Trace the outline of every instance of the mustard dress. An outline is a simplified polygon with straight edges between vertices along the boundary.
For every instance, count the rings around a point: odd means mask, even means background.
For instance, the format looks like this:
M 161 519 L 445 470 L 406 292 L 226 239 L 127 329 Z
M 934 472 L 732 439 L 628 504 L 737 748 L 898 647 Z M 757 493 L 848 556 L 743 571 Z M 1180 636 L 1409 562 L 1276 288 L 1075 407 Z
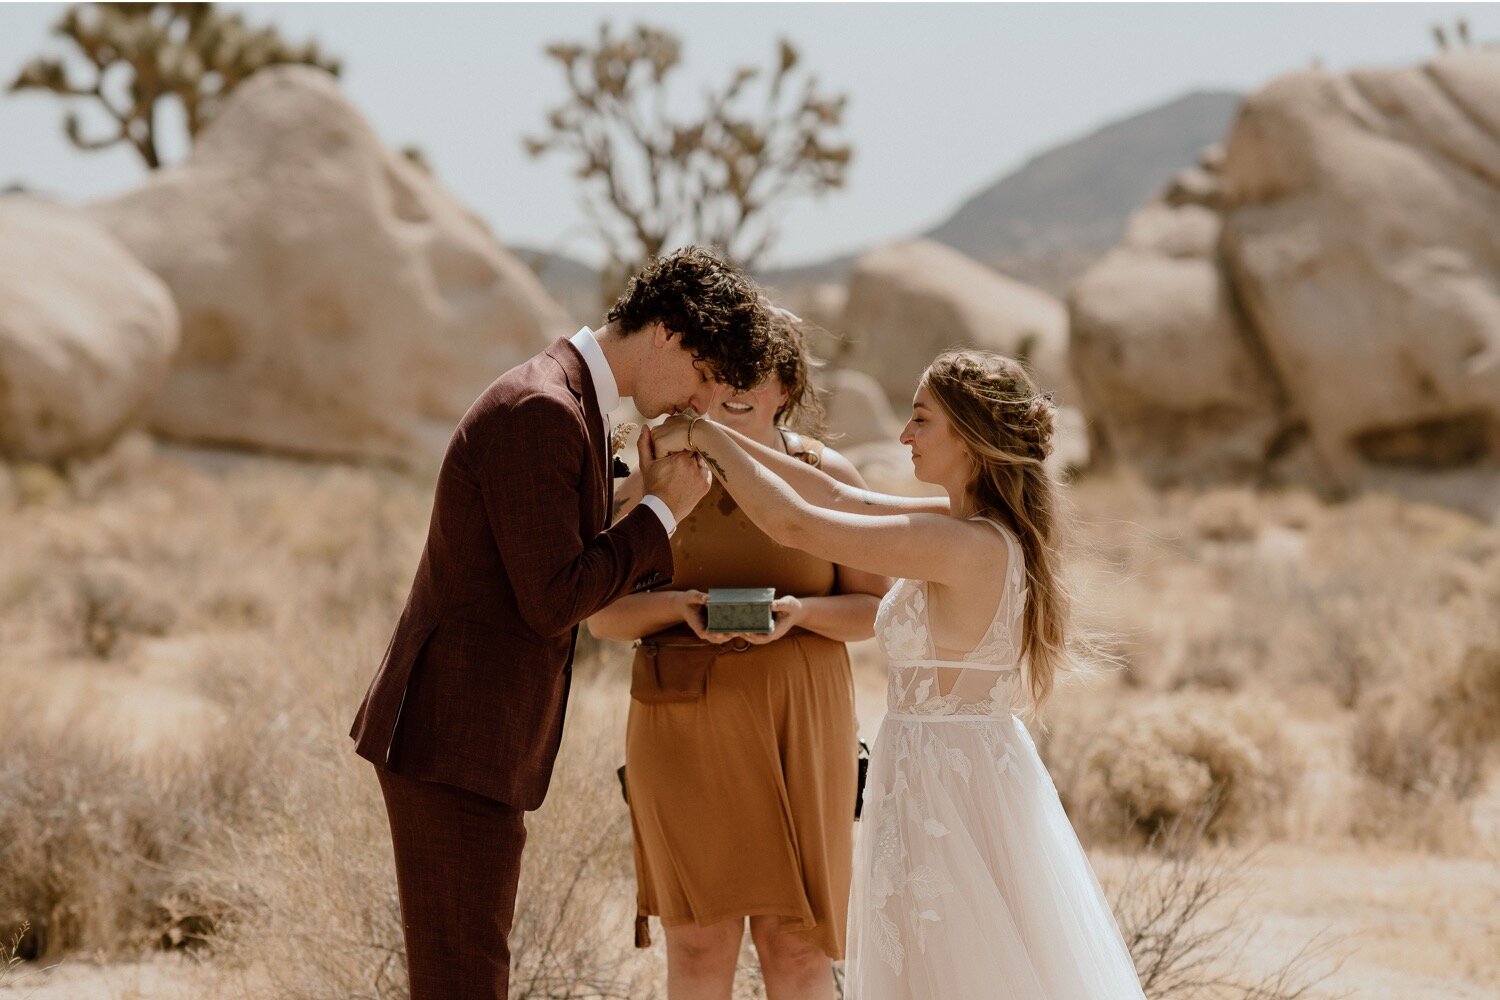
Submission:
M 635 654 L 627 735 L 626 787 L 631 811 L 638 899 L 636 945 L 649 945 L 648 915 L 667 926 L 706 925 L 742 916 L 776 916 L 781 928 L 807 940 L 835 961 L 843 957 L 851 876 L 857 773 L 857 729 L 850 661 L 844 644 L 798 628 L 773 643 L 736 649 L 704 644 L 684 624 L 643 639 Z M 774 587 L 777 595 L 824 596 L 835 589 L 834 564 L 777 544 L 757 528 L 717 481 L 691 514 L 680 523 L 671 539 L 677 571 L 669 588 Z M 821 464 L 822 444 L 787 434 L 788 450 L 813 465 Z

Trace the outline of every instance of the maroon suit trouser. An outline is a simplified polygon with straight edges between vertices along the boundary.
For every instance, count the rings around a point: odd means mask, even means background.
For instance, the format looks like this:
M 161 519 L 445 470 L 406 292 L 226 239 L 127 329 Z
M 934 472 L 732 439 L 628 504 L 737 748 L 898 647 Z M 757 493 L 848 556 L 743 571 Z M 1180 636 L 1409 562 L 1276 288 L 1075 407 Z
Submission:
M 406 778 L 377 766 L 392 835 L 412 1000 L 507 1000 L 510 956 L 508 944 L 526 834 L 522 810 L 453 786 Z

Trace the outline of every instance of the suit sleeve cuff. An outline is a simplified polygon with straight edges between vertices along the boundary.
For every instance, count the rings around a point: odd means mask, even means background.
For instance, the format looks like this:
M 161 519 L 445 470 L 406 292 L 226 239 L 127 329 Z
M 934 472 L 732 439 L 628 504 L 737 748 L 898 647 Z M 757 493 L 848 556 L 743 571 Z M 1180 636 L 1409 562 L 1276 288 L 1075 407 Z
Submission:
M 641 501 L 641 505 L 650 509 L 656 514 L 661 521 L 666 532 L 669 537 L 674 533 L 677 525 L 677 520 L 665 502 L 653 494 L 647 494 Z

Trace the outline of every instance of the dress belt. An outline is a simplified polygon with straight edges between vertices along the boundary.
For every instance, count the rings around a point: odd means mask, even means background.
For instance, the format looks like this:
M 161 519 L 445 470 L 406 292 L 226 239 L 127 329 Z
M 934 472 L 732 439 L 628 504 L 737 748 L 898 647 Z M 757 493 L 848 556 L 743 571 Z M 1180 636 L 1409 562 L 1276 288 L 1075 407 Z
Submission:
M 752 643 L 742 637 L 723 643 L 715 643 L 700 639 L 695 635 L 664 632 L 639 639 L 636 644 L 641 649 L 649 654 L 662 647 L 699 649 L 713 649 L 721 653 L 742 652 L 770 645 L 766 643 Z M 816 634 L 799 626 L 793 626 L 781 639 Z

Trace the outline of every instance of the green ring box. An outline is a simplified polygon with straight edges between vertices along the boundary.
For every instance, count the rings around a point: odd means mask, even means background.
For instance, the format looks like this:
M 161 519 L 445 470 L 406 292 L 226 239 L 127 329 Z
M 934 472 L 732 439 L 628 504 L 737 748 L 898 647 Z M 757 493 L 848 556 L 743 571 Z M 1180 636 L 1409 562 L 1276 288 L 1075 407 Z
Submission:
M 710 588 L 706 605 L 706 632 L 770 633 L 774 631 L 775 623 L 771 605 L 775 598 L 774 588 Z

